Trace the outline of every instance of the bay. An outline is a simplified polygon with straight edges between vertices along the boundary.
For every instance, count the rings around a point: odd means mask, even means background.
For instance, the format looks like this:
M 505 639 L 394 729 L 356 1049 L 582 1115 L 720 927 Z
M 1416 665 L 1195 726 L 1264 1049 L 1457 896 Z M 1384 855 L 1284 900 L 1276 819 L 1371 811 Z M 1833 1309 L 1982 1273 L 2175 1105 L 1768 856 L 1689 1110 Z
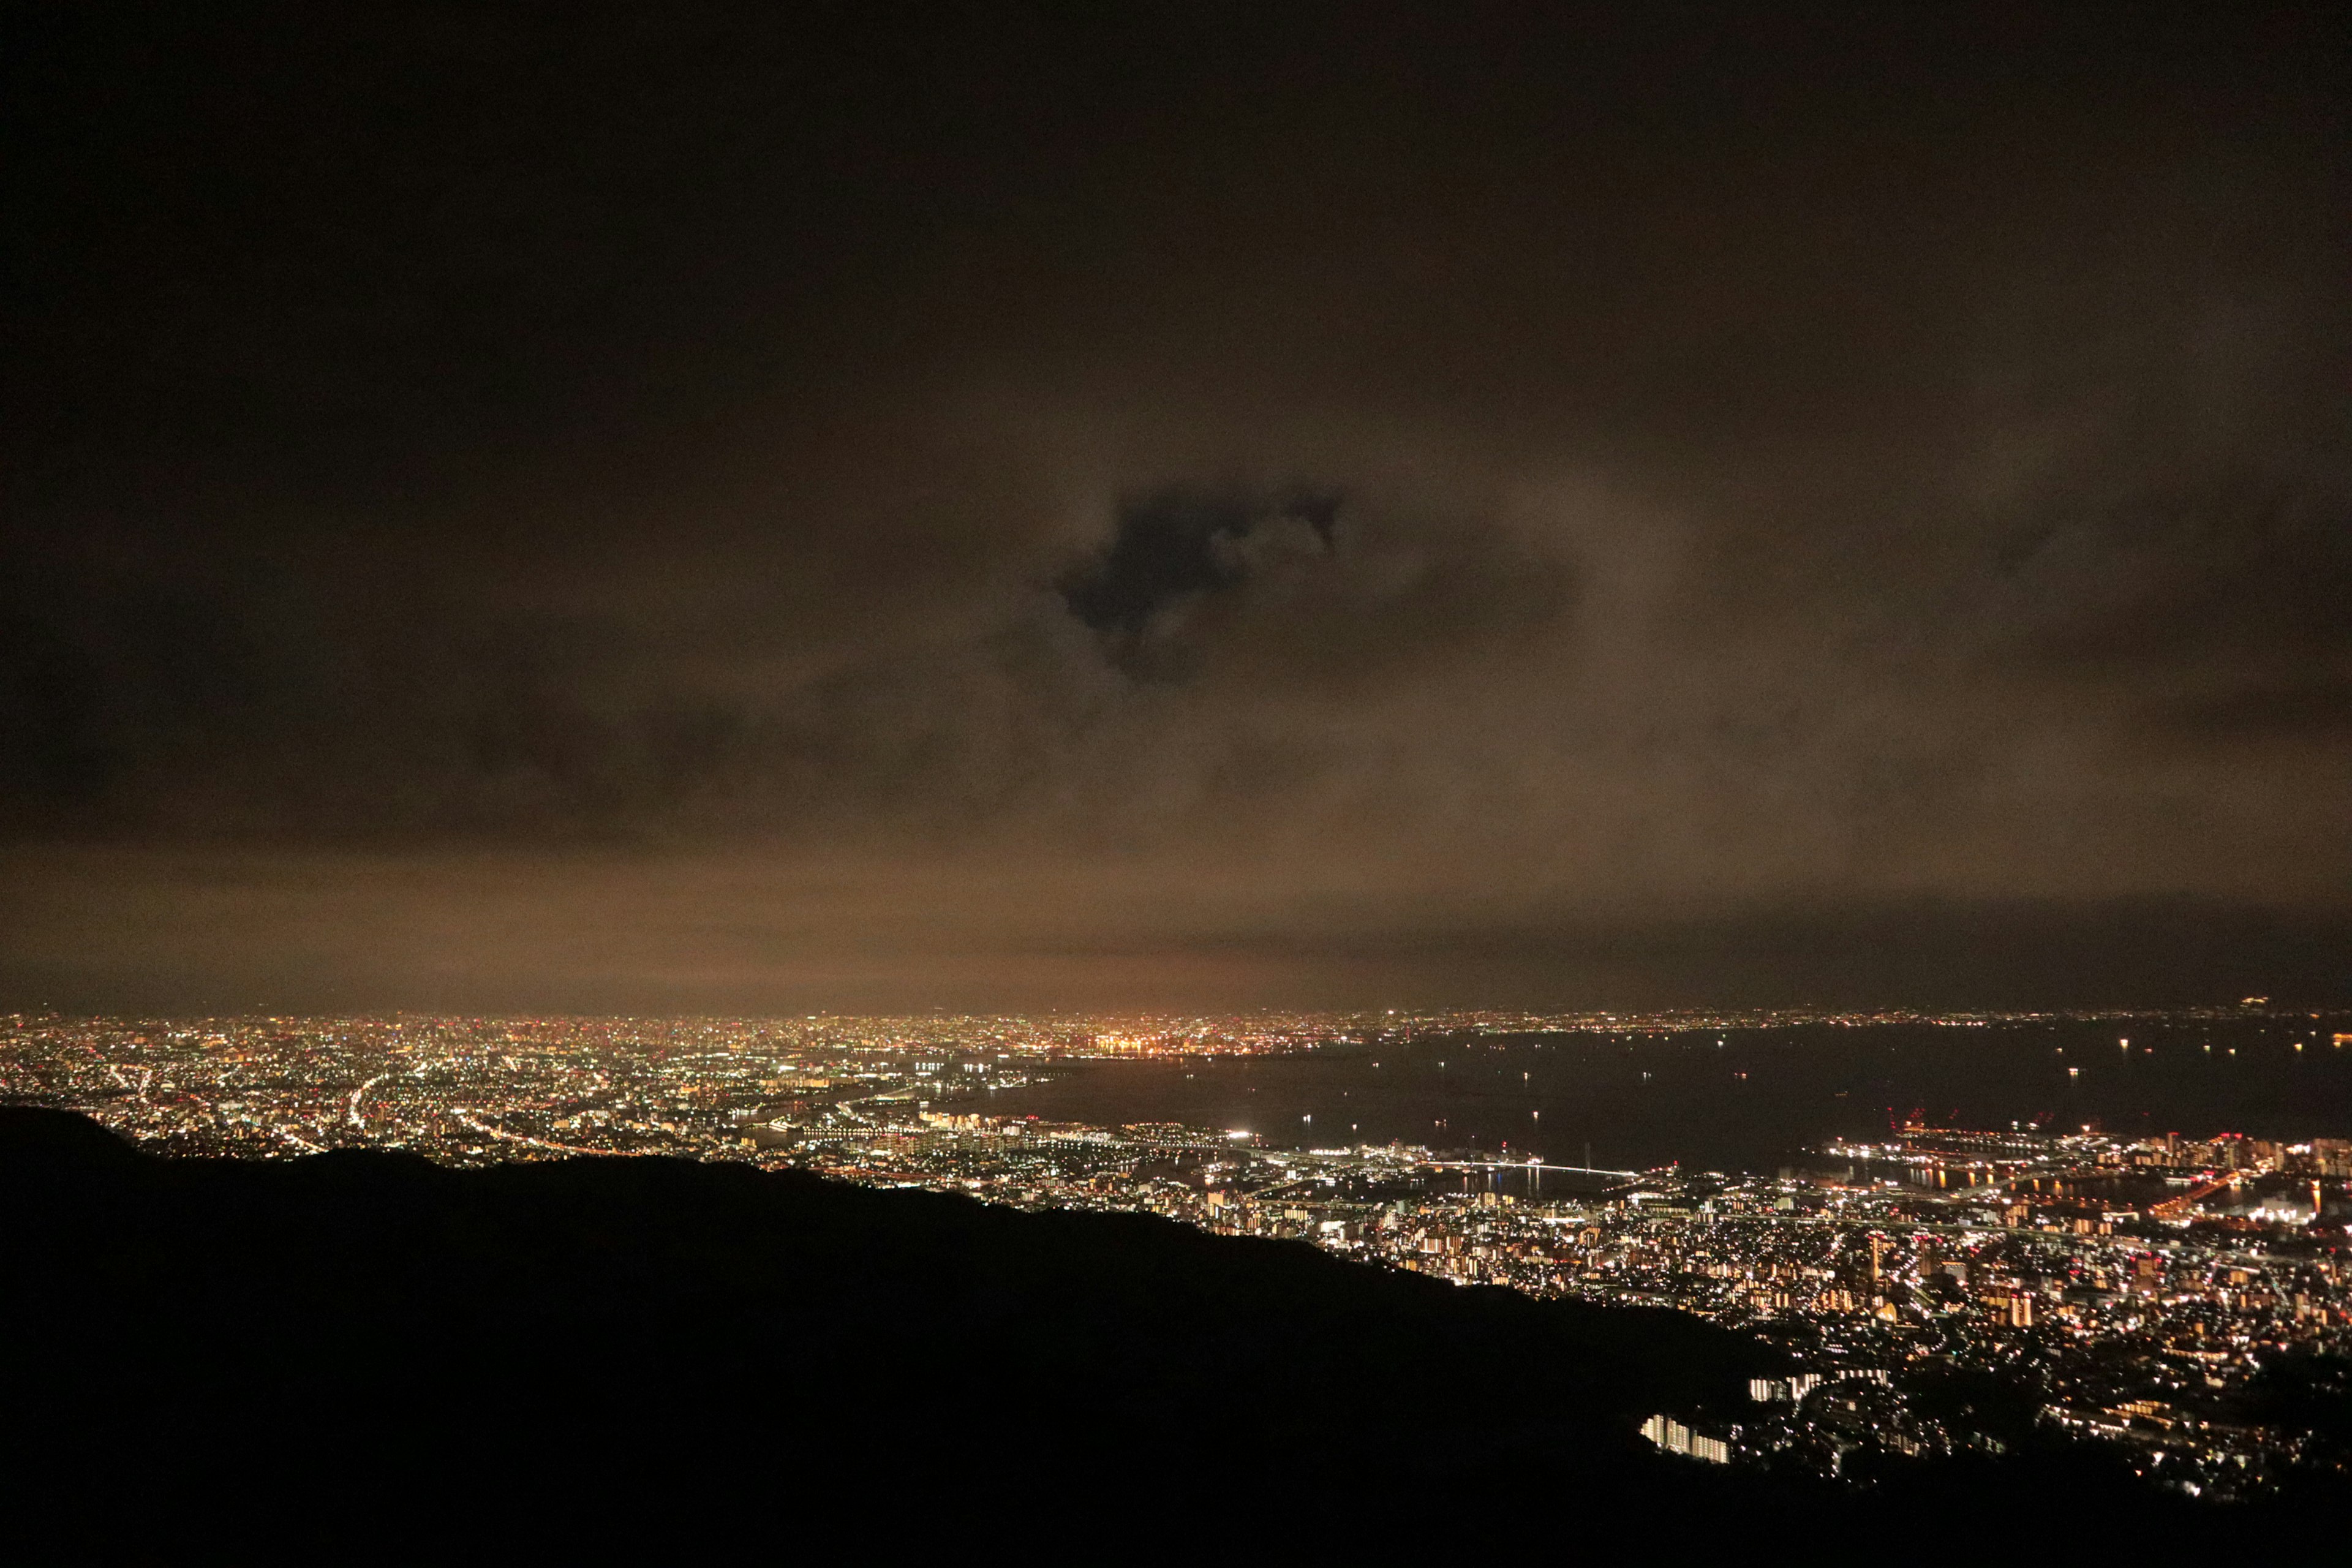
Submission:
M 1108 1125 L 1164 1121 L 1251 1133 L 1276 1146 L 1333 1147 L 1398 1142 L 1440 1150 L 1635 1171 L 1674 1163 L 1702 1170 L 1769 1170 L 1832 1137 L 1872 1138 L 1915 1116 L 1933 1125 L 2100 1131 L 2130 1137 L 2174 1132 L 2201 1140 L 2227 1131 L 2285 1142 L 2352 1137 L 2352 1051 L 2333 1042 L 2352 1020 L 2268 1016 L 2032 1020 L 1981 1024 L 1805 1025 L 1647 1034 L 1437 1035 L 1265 1057 L 1093 1060 L 1059 1063 L 1050 1079 L 990 1097 L 991 1111 Z

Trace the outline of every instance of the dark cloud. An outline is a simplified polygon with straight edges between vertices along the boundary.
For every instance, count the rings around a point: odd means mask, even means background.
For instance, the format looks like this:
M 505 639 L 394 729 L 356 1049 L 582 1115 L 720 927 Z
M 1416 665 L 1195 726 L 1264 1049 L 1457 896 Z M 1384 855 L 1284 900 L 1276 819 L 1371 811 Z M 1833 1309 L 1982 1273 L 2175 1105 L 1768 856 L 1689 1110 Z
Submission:
M 1209 594 L 1238 584 L 1248 573 L 1243 544 L 1264 525 L 1278 519 L 1303 522 L 1328 551 L 1333 541 L 1342 498 L 1335 489 L 1301 487 L 1278 495 L 1255 493 L 1238 488 L 1174 483 L 1121 500 L 1110 540 L 1096 559 L 1065 575 L 1059 589 L 1072 614 L 1092 629 L 1131 643 L 1142 637 L 1160 612 L 1192 596 Z
M 2011 910 L 2084 984 L 2182 948 L 2137 906 L 2242 931 L 2329 930 L 2352 885 L 2352 198 L 2341 40 L 2302 11 L 1801 16 L 1664 6 L 56 11 L 6 51 L 19 153 L 5 226 L 14 310 L 0 387 L 0 831 L 16 858 L 0 963 L 102 994 L 108 965 L 490 996 L 546 973 L 588 994 L 599 949 L 575 909 L 614 913 L 613 997 L 844 988 L 952 1003 L 1018 963 L 1034 994 L 1376 992 L 1410 946 L 1414 985 L 1459 996 L 1609 973 L 1612 931 L 1666 988 L 1763 992 L 1776 966 L 1889 996 L 2043 972 L 2021 945 L 1873 945 L 1888 910 Z

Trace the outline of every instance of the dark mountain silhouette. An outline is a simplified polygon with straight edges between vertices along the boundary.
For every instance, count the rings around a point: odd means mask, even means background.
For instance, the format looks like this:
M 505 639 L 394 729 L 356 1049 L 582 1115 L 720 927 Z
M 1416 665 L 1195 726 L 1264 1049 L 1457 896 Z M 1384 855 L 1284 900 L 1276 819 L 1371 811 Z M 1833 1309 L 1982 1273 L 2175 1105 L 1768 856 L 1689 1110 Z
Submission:
M 845 1533 L 871 1549 L 1047 1547 L 1059 1555 L 1248 1555 L 1281 1549 L 1740 1545 L 1751 1552 L 1853 1536 L 2093 1525 L 2186 1539 L 2218 1522 L 2242 1533 L 2255 1515 L 2217 1516 L 2094 1466 L 1937 1467 L 1859 1492 L 1661 1458 L 1634 1434 L 1643 1414 L 1730 1400 L 1763 1354 L 1751 1342 L 1675 1313 L 1552 1303 L 1353 1265 L 1299 1244 L 1216 1237 L 1146 1217 L 1009 1211 L 945 1195 L 654 1159 L 582 1160 L 457 1172 L 398 1152 L 338 1152 L 280 1163 L 153 1160 L 77 1116 L 0 1109 L 1 1370 L 9 1555 L 404 1557 L 754 1550 L 782 1557 Z

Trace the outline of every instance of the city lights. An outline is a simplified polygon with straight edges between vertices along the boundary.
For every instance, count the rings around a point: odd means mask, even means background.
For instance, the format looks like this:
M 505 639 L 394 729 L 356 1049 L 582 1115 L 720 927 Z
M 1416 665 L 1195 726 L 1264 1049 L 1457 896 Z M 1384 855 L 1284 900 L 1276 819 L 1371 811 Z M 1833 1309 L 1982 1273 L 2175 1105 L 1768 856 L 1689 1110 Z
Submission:
M 1690 1019 L 1469 1015 L 1120 1020 L 996 1017 L 620 1020 L 391 1017 L 156 1022 L 15 1019 L 0 1037 L 0 1096 L 85 1112 L 161 1153 L 290 1158 L 352 1145 L 408 1149 L 454 1165 L 589 1155 L 661 1155 L 807 1170 L 865 1184 L 928 1187 L 1013 1206 L 1147 1213 L 1221 1234 L 1301 1241 L 1376 1266 L 1547 1297 L 1675 1308 L 1772 1340 L 1801 1364 L 1790 1387 L 1743 1410 L 1656 1417 L 1652 1434 L 1669 1452 L 1725 1462 L 1796 1463 L 1835 1476 L 1858 1445 L 1914 1456 L 2002 1447 L 2002 1435 L 1916 1405 L 1908 1391 L 1932 1368 L 1975 1367 L 2032 1387 L 2044 1429 L 2164 1458 L 2164 1478 L 2200 1495 L 2242 1495 L 2294 1467 L 2300 1436 L 2241 1417 L 2241 1396 L 2272 1357 L 2352 1348 L 2352 1289 L 2339 1259 L 2352 1142 L 1974 1129 L 1902 1123 L 1876 1141 L 1832 1140 L 1809 1164 L 1768 1175 L 1555 1165 L 1528 1152 L 1480 1154 L 1395 1142 L 1285 1149 L 1245 1128 L 1207 1129 L 1165 1121 L 1101 1126 L 992 1112 L 997 1097 L 1088 1058 L 1261 1057 L 1538 1027 L 1556 1042 L 1580 1030 L 1610 1039 L 1687 1027 Z

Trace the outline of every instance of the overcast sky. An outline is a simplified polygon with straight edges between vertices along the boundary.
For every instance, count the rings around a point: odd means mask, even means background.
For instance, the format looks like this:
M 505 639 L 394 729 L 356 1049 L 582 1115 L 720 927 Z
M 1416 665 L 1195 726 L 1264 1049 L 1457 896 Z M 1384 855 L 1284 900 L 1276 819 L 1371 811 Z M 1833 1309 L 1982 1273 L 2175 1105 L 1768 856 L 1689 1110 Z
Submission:
M 0 1005 L 85 1008 L 815 1009 L 1139 1005 L 2195 1001 L 2352 995 L 2352 156 L 2341 29 L 2247 9 L 1825 6 L 1570 8 L 1185 4 L 1153 5 L 69 7 L 13 26 L 0 626 Z

